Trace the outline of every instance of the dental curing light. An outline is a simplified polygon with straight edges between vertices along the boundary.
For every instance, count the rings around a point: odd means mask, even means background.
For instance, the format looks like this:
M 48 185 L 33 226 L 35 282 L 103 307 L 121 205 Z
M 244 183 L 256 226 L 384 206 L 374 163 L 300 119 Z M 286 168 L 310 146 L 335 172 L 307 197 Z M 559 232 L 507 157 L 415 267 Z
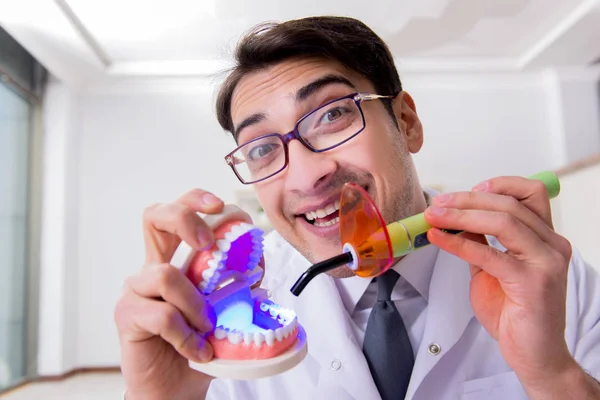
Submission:
M 356 184 L 348 183 L 342 189 L 339 214 L 340 233 L 341 241 L 344 245 L 341 254 L 316 264 L 303 273 L 290 290 L 297 297 L 315 276 L 346 264 L 357 275 L 363 277 L 375 277 L 387 271 L 392 265 L 395 258 L 400 257 L 429 245 L 427 233 L 431 226 L 425 221 L 424 212 L 386 225 L 379 211 L 366 191 Z M 539 180 L 545 184 L 549 199 L 555 198 L 560 193 L 560 182 L 557 176 L 551 171 L 543 171 L 528 177 L 530 179 Z M 452 234 L 460 234 L 461 230 L 443 230 Z

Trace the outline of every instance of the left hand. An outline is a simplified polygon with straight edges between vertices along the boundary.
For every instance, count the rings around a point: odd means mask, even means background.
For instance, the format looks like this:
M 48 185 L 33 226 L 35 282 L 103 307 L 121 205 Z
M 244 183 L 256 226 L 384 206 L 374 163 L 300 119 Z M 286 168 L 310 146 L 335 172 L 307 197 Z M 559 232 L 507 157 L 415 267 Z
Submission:
M 471 277 L 470 298 L 475 316 L 492 337 L 497 340 L 503 357 L 525 386 L 535 392 L 570 373 L 577 364 L 570 354 L 565 341 L 567 274 L 572 251 L 570 243 L 554 231 L 551 216 L 551 209 L 545 186 L 542 182 L 519 177 L 498 177 L 476 186 L 473 191 L 439 195 L 433 199 L 433 205 L 425 213 L 426 220 L 433 227 L 428 234 L 429 241 L 441 249 L 457 256 L 470 264 Z M 503 252 L 490 246 L 483 235 L 495 236 L 508 251 Z M 436 228 L 465 230 L 461 235 L 447 234 Z

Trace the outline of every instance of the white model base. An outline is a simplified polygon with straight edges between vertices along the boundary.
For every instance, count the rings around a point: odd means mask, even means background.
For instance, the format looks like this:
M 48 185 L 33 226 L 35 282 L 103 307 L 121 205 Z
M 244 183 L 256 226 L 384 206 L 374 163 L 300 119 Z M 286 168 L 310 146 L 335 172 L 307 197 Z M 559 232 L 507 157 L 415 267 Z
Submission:
M 260 360 L 232 360 L 214 359 L 210 362 L 204 363 L 189 362 L 189 366 L 193 369 L 214 377 L 219 378 L 241 380 L 252 380 L 276 375 L 286 371 L 296 366 L 304 359 L 307 354 L 307 341 L 306 334 L 301 325 L 298 325 L 298 333 L 296 342 L 285 352 L 273 358 Z

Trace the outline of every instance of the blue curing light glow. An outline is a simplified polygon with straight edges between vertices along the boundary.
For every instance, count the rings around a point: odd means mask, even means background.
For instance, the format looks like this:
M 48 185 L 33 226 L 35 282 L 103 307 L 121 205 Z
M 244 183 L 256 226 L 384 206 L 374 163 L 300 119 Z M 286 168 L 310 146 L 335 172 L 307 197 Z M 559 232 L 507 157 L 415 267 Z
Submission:
M 268 300 L 259 301 L 253 298 L 250 289 L 246 287 L 223 299 L 214 305 L 215 312 L 217 316 L 217 326 L 221 326 L 231 331 L 256 332 L 265 332 L 268 330 L 275 330 L 284 325 L 284 321 L 289 322 L 292 318 L 288 315 L 283 315 L 279 313 L 283 310 L 277 305 Z
M 244 301 L 231 301 L 223 311 L 217 316 L 217 325 L 221 326 L 221 325 L 232 330 L 246 330 L 253 322 L 253 306 Z
M 215 310 L 217 317 L 217 326 L 223 326 L 230 329 L 243 330 L 253 324 L 253 307 L 254 301 L 248 288 L 245 288 L 218 302 L 215 306 Z

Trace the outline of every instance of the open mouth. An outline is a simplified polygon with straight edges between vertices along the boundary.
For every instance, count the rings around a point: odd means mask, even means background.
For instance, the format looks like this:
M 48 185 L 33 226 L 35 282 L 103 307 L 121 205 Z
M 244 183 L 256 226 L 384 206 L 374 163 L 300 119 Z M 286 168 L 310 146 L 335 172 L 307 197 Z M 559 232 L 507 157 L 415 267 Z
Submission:
M 305 221 L 314 226 L 319 227 L 327 227 L 335 224 L 339 222 L 339 218 L 340 200 L 336 200 L 324 206 L 314 210 L 309 211 L 301 215 Z M 364 185 L 362 188 L 368 191 L 368 186 Z
M 304 219 L 309 223 L 315 226 L 320 227 L 324 227 L 333 225 L 339 221 L 339 215 L 340 201 L 336 200 L 322 208 L 317 209 L 303 214 Z

